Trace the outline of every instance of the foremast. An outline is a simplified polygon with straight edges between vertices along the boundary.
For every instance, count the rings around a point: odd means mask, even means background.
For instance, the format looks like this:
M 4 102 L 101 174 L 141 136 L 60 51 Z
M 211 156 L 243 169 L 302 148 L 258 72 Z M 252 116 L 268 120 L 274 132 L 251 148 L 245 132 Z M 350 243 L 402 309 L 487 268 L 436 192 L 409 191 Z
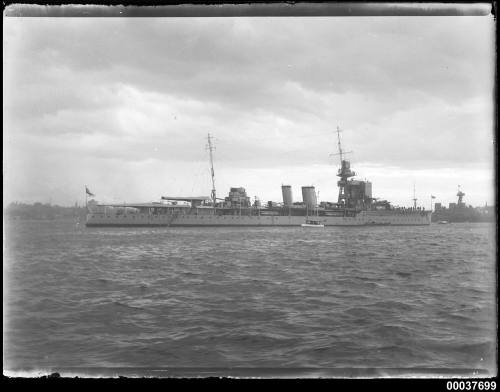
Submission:
M 351 151 L 345 153 L 342 149 L 340 137 L 340 129 L 337 125 L 337 130 L 338 148 L 339 152 L 333 155 L 339 155 L 341 168 L 338 171 L 337 175 L 341 179 L 337 182 L 338 188 L 339 186 L 338 204 L 347 207 L 349 206 L 349 195 L 346 189 L 347 185 L 348 178 L 355 176 L 355 172 L 350 169 L 350 162 L 344 159 L 344 155 L 350 153 Z
M 461 191 L 460 187 L 462 186 L 458 185 L 458 191 L 456 196 L 458 197 L 457 205 L 460 206 L 461 206 L 465 203 L 463 203 L 463 198 L 465 195 L 465 193 Z
M 214 208 L 216 205 L 216 194 L 215 181 L 215 177 L 213 165 L 213 151 L 215 147 L 212 143 L 213 137 L 208 132 L 208 141 L 207 148 L 209 151 L 210 162 L 211 174 L 212 186 L 211 197 L 213 204 Z

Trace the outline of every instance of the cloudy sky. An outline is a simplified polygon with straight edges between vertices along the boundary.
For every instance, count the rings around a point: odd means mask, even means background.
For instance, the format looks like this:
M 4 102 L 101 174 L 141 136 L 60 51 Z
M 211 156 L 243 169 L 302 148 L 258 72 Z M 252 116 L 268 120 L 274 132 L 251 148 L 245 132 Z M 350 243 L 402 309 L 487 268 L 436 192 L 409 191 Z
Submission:
M 232 186 L 244 186 L 251 197 L 281 201 L 281 184 L 292 184 L 295 200 L 301 200 L 300 186 L 315 185 L 321 200 L 337 201 L 336 173 L 338 166 L 336 127 L 343 128 L 342 143 L 358 176 L 372 181 L 374 196 L 389 200 L 398 205 L 412 205 L 414 183 L 419 205 L 429 206 L 432 193 L 440 203 L 454 202 L 459 183 L 466 194 L 465 201 L 473 205 L 494 204 L 493 148 L 494 22 L 491 16 L 471 17 L 456 17 L 130 18 L 4 18 L 4 205 L 12 201 L 45 202 L 62 205 L 83 204 L 85 183 L 101 202 L 154 202 L 162 196 L 209 195 L 211 190 L 206 136 L 209 131 L 215 138 L 215 171 L 218 197 L 224 197 Z

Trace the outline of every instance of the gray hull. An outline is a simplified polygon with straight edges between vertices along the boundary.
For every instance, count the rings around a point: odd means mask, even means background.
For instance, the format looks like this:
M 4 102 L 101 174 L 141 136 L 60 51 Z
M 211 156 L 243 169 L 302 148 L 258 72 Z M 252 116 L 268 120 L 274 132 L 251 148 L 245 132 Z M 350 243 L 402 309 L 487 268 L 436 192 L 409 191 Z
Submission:
M 306 222 L 307 216 L 270 216 L 208 215 L 192 215 L 188 214 L 172 215 L 152 215 L 140 214 L 120 215 L 88 214 L 86 223 L 87 227 L 110 226 L 170 226 L 174 227 L 179 226 L 299 226 Z M 326 226 L 355 226 L 378 225 L 402 225 L 406 226 L 421 225 L 431 225 L 431 212 L 412 211 L 404 213 L 389 211 L 362 211 L 354 217 L 320 216 L 313 218 Z

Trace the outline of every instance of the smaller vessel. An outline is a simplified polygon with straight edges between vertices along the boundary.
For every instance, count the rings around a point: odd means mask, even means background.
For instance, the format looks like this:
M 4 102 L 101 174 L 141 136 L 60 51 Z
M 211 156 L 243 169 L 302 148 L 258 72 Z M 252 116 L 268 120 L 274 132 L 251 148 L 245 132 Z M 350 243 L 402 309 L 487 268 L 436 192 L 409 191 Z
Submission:
M 434 211 L 432 215 L 432 221 L 439 224 L 452 223 L 477 222 L 494 222 L 496 217 L 495 210 L 493 206 L 488 207 L 487 204 L 483 207 L 474 207 L 465 203 L 464 200 L 465 193 L 461 190 L 461 186 L 458 184 L 458 191 L 456 194 L 456 202 L 449 203 L 447 207 L 439 203 L 435 203 L 434 207 Z
M 306 220 L 306 223 L 301 224 L 302 227 L 324 227 L 324 224 L 317 220 Z
M 445 220 L 441 220 L 441 221 L 436 222 L 439 224 L 449 224 L 449 222 Z

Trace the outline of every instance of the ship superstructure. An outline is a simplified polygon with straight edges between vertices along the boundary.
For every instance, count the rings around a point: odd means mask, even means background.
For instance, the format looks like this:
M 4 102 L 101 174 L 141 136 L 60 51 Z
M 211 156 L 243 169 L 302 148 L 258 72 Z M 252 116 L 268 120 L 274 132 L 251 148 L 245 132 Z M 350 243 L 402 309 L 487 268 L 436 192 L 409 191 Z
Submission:
M 435 210 L 432 216 L 432 222 L 442 222 L 444 221 L 449 223 L 468 222 L 492 222 L 496 220 L 495 206 L 473 207 L 470 205 L 467 206 L 464 200 L 465 193 L 461 189 L 460 185 L 458 185 L 458 190 L 456 194 L 457 199 L 457 203 L 449 203 L 447 208 L 439 202 L 434 205 Z
M 282 185 L 282 202 L 269 201 L 263 204 L 257 198 L 252 202 L 244 187 L 231 187 L 226 197 L 222 199 L 216 198 L 215 173 L 213 163 L 213 137 L 208 133 L 208 145 L 212 183 L 211 196 L 162 196 L 160 202 L 151 203 L 99 204 L 92 199 L 88 204 L 87 226 L 300 226 L 313 218 L 319 224 L 326 226 L 381 225 L 429 225 L 431 221 L 431 211 L 427 211 L 422 208 L 405 208 L 393 207 L 387 200 L 378 200 L 372 197 L 372 186 L 371 182 L 352 179 L 356 173 L 350 169 L 350 162 L 344 157 L 347 153 L 342 150 L 340 139 L 340 129 L 337 128 L 340 167 L 337 173 L 339 192 L 337 202 L 319 201 L 314 185 L 302 186 L 302 201 L 293 202 L 293 191 L 291 185 Z

